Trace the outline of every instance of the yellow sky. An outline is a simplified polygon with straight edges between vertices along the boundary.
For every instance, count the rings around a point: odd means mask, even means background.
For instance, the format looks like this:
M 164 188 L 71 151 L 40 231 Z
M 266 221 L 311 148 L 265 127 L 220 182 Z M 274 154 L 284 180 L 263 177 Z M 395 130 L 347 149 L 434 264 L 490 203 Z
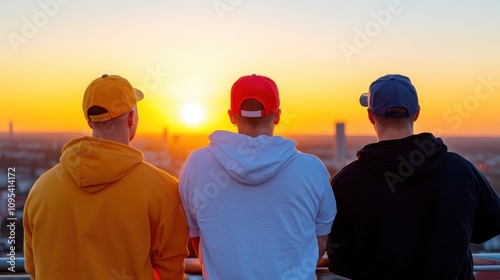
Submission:
M 255 73 L 271 77 L 280 88 L 283 116 L 277 132 L 281 134 L 332 134 L 335 122 L 345 122 L 347 135 L 373 135 L 373 130 L 358 99 L 374 79 L 389 73 L 399 73 L 410 76 L 420 96 L 421 114 L 415 128 L 416 132 L 429 131 L 442 135 L 477 135 L 500 136 L 500 40 L 497 36 L 500 20 L 495 12 L 499 10 L 500 4 L 493 0 L 482 2 L 480 6 L 472 2 L 441 1 L 351 1 L 342 4 L 337 1 L 224 1 L 103 1 L 64 0 L 18 1 L 10 0 L 0 2 L 1 66 L 0 73 L 4 106 L 0 113 L 0 132 L 7 131 L 9 122 L 13 122 L 15 131 L 22 132 L 66 131 L 89 132 L 81 108 L 81 99 L 86 86 L 103 73 L 122 75 L 147 95 L 139 105 L 140 115 L 139 133 L 161 133 L 166 126 L 171 133 L 207 133 L 216 129 L 234 130 L 227 117 L 230 85 L 240 76 Z M 183 116 L 184 107 L 199 104 L 200 124 L 191 124 Z

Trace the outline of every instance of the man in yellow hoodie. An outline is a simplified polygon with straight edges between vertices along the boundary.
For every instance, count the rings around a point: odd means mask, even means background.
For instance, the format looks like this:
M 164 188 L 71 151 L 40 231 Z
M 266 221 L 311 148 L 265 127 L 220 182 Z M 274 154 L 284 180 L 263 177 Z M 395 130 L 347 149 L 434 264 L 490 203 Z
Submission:
M 39 177 L 30 191 L 24 210 L 25 249 L 25 269 L 33 279 L 106 279 L 185 279 L 184 262 L 187 255 L 188 230 L 185 216 L 177 189 L 177 180 L 165 172 L 144 161 L 143 153 L 129 146 L 136 133 L 138 118 L 136 102 L 143 98 L 142 92 L 133 88 L 127 80 L 119 76 L 105 74 L 93 81 L 86 89 L 83 101 L 84 115 L 93 131 L 93 136 L 77 138 L 68 142 L 63 149 L 60 163 Z

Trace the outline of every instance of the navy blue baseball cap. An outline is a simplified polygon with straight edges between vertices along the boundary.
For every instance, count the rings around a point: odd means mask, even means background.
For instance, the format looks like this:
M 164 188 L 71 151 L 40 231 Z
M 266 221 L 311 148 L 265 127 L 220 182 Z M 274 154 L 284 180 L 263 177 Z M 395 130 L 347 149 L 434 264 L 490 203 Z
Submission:
M 370 109 L 375 115 L 396 118 L 408 117 L 416 114 L 419 109 L 418 98 L 416 90 L 408 77 L 397 74 L 390 74 L 379 78 L 370 85 L 369 92 L 361 95 L 360 100 L 361 105 Z M 408 113 L 398 114 L 387 114 L 388 109 L 395 108 L 398 107 L 405 108 Z

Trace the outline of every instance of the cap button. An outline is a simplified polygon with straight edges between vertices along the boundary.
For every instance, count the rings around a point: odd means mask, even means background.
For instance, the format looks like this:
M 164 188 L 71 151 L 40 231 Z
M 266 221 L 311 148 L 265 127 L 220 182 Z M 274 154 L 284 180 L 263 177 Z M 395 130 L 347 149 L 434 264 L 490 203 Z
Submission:
M 103 73 L 102 78 L 104 78 L 108 77 L 108 74 L 104 74 Z
M 255 72 L 254 74 L 253 72 L 252 76 L 256 76 Z

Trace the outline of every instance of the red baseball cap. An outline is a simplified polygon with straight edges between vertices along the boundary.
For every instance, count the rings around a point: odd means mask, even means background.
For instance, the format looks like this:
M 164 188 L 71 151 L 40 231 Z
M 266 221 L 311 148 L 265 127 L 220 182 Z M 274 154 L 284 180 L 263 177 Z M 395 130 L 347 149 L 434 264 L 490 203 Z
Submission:
M 231 109 L 234 114 L 243 116 L 244 117 L 264 117 L 275 113 L 278 111 L 280 104 L 278 88 L 274 81 L 267 77 L 259 75 L 254 74 L 240 77 L 233 85 L 231 89 Z M 241 104 L 248 99 L 254 99 L 258 101 L 263 105 L 264 109 L 257 111 L 249 111 L 241 110 Z

